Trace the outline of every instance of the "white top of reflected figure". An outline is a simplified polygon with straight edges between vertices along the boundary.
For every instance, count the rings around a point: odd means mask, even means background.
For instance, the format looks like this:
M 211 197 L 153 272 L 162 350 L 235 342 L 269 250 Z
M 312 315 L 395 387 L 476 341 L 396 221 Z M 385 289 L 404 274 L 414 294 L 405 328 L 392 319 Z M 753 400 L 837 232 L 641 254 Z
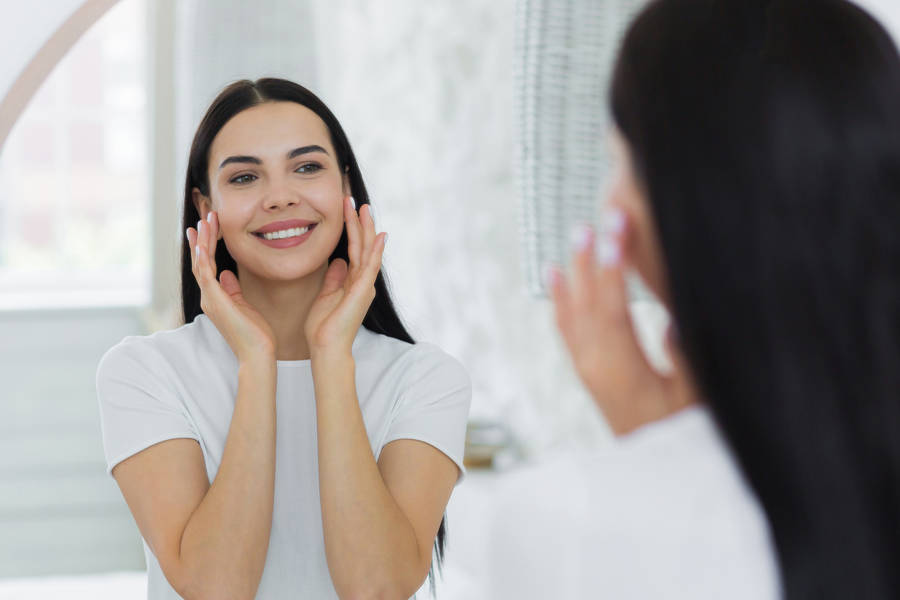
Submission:
M 105 451 L 109 470 L 126 458 L 154 444 L 174 438 L 192 438 L 200 444 L 210 482 L 215 479 L 221 460 L 237 394 L 238 362 L 222 336 L 205 315 L 200 315 L 193 323 L 149 336 L 127 338 L 107 353 L 98 367 L 97 384 Z M 277 361 L 275 490 L 273 520 L 265 566 L 256 598 L 262 600 L 289 598 L 337 599 L 326 562 L 318 481 L 316 410 L 310 360 Z M 458 465 L 462 474 L 465 433 L 471 394 L 470 380 L 462 365 L 434 345 L 419 343 L 414 345 L 360 328 L 353 344 L 358 397 L 371 448 L 376 460 L 385 444 L 398 439 L 422 440 L 443 452 Z M 174 600 L 179 598 L 166 579 L 154 555 L 145 543 L 149 600 Z
M 692 406 L 622 437 L 608 449 L 564 455 L 508 474 L 499 487 L 490 549 L 488 598 L 526 600 L 565 598 L 728 600 L 774 600 L 781 595 L 774 550 L 765 516 L 718 431 L 706 407 Z

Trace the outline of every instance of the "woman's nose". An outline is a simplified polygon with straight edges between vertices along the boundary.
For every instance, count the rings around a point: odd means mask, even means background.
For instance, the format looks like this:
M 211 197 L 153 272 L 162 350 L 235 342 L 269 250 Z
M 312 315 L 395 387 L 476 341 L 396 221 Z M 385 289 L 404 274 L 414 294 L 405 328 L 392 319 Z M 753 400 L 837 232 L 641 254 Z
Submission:
M 299 196 L 295 190 L 290 189 L 290 187 L 283 182 L 272 182 L 272 183 L 264 199 L 264 204 L 267 209 L 272 210 L 289 207 L 299 203 Z

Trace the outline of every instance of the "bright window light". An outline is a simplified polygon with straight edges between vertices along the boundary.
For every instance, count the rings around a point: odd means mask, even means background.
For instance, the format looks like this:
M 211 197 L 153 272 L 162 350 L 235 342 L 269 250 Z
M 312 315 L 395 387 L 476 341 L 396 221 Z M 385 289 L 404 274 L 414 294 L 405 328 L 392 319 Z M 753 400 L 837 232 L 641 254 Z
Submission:
M 0 309 L 144 304 L 150 295 L 150 169 L 148 84 L 149 80 L 147 11 L 146 0 L 122 0 L 100 19 L 57 65 L 26 108 L 0 152 Z

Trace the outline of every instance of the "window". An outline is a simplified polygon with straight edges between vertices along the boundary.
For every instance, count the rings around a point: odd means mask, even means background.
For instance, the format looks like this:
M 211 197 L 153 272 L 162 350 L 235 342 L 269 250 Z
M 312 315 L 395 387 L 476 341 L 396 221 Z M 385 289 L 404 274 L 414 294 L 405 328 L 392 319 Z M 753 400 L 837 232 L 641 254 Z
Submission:
M 150 185 L 148 29 L 146 0 L 123 0 L 102 17 L 73 47 L 47 78 L 17 122 L 0 154 L 0 309 L 145 303 L 149 297 L 150 233 L 149 205 Z

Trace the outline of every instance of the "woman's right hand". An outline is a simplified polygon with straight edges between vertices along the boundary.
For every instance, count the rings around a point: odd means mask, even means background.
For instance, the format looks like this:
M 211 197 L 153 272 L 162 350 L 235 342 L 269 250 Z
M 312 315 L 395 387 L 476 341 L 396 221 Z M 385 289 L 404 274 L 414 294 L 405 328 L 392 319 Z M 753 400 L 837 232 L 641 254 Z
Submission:
M 615 434 L 625 434 L 643 425 L 663 418 L 697 401 L 699 397 L 685 360 L 669 331 L 666 337 L 666 349 L 673 366 L 671 373 L 659 373 L 648 361 L 640 344 L 629 310 L 629 299 L 625 279 L 625 259 L 622 248 L 628 248 L 627 237 L 630 232 L 627 215 L 618 210 L 612 220 L 611 231 L 602 239 L 599 265 L 595 255 L 596 237 L 592 229 L 584 229 L 574 257 L 571 284 L 558 266 L 550 269 L 550 291 L 554 303 L 557 326 L 570 353 L 576 370 Z
M 256 358 L 275 359 L 275 339 L 272 329 L 261 314 L 244 299 L 238 279 L 231 270 L 223 270 L 217 281 L 216 276 L 215 251 L 218 235 L 218 214 L 211 210 L 207 221 L 198 221 L 197 228 L 188 228 L 186 232 L 192 257 L 192 272 L 199 285 L 201 293 L 200 307 L 223 336 L 240 362 Z

